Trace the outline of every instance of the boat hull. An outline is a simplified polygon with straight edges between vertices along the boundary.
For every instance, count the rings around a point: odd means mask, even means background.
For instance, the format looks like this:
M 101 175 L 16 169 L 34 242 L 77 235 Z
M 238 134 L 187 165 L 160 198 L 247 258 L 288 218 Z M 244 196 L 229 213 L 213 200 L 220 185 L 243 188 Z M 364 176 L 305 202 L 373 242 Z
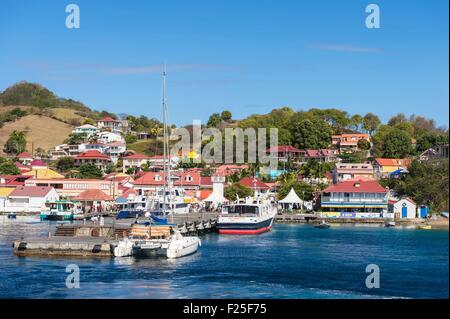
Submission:
M 218 222 L 216 226 L 219 234 L 240 235 L 251 235 L 260 234 L 268 231 L 272 228 L 273 217 L 264 220 L 253 222 L 248 222 L 244 221 L 240 222 L 236 221 L 236 222 L 231 221 L 229 222 Z
M 170 244 L 166 252 L 167 259 L 168 258 L 178 258 L 187 256 L 193 254 L 197 251 L 200 244 L 200 240 L 196 237 L 182 237 L 184 238 L 180 240 L 176 240 Z
M 74 219 L 74 215 L 73 214 L 67 215 L 62 215 L 44 214 L 40 214 L 40 218 L 41 220 L 58 221 L 68 220 L 72 220 Z

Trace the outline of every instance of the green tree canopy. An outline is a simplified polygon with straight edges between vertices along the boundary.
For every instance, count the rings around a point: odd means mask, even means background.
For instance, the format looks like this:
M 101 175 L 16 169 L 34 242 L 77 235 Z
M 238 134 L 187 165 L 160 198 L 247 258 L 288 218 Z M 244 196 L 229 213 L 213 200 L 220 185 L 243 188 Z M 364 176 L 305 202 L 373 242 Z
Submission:
M 16 175 L 20 174 L 20 171 L 15 164 L 11 161 L 0 157 L 0 174 L 5 175 Z
M 102 170 L 93 164 L 83 164 L 78 167 L 78 171 L 77 176 L 79 178 L 90 178 L 99 179 L 103 177 L 103 173 Z
M 229 200 L 233 201 L 237 199 L 237 195 L 240 198 L 244 198 L 248 196 L 251 196 L 253 192 L 250 188 L 244 186 L 239 183 L 233 183 L 232 185 L 225 188 L 224 192 L 224 196 Z
M 368 113 L 364 116 L 363 121 L 363 128 L 371 135 L 375 132 L 380 125 L 381 123 L 380 119 L 375 114 L 371 113 Z
M 229 122 L 232 118 L 232 113 L 230 112 L 231 111 L 226 110 L 222 111 L 221 115 L 221 119 L 226 122 Z
M 310 117 L 305 117 L 304 114 L 300 112 L 293 116 L 290 125 L 290 130 L 292 137 L 292 141 L 295 147 L 302 149 L 316 149 L 325 148 L 329 147 L 331 138 L 332 130 L 328 124 L 323 120 L 318 118 Z
M 22 131 L 18 131 L 14 130 L 9 136 L 9 137 L 6 143 L 5 142 L 4 151 L 5 153 L 17 155 L 24 151 L 25 151 L 26 145 L 26 133 Z

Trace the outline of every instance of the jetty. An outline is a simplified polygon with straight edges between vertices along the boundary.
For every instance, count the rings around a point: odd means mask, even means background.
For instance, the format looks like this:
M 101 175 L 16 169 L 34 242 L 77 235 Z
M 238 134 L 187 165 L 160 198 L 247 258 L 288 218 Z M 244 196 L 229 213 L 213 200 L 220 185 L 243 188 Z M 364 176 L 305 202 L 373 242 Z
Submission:
M 135 222 L 135 219 L 131 219 L 117 220 L 109 218 L 105 218 L 103 225 L 98 221 L 94 222 L 85 220 L 68 224 L 64 223 L 57 225 L 54 235 L 49 232 L 46 237 L 34 238 L 24 238 L 18 239 L 13 242 L 14 253 L 19 256 L 61 256 L 84 257 L 113 257 L 114 248 L 123 237 L 130 235 L 131 227 Z M 217 219 L 217 213 L 193 213 L 185 215 L 177 215 L 169 216 L 169 223 L 175 227 L 184 235 L 196 235 L 200 236 L 215 231 Z M 138 223 L 145 223 L 148 219 L 141 218 Z

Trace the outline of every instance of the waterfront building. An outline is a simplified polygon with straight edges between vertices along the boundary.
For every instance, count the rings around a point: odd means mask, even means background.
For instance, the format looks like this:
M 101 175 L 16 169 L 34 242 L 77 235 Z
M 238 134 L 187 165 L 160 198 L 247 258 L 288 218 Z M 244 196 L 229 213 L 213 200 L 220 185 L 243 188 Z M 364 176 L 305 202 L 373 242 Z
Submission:
M 374 177 L 374 173 L 373 166 L 368 163 L 336 163 L 335 167 L 333 170 L 333 182 L 336 183 L 344 181 L 350 179 L 358 178 L 373 179 Z
M 341 152 L 352 152 L 356 150 L 358 150 L 358 142 L 361 140 L 365 140 L 369 142 L 370 142 L 370 138 L 369 134 L 359 133 L 352 133 L 348 134 L 332 135 L 332 147 L 337 149 Z
M 115 180 L 82 179 L 75 178 L 61 179 L 56 179 L 30 178 L 25 181 L 25 186 L 49 186 L 54 188 L 60 196 L 69 197 L 73 197 L 78 195 L 82 192 L 88 189 L 97 189 L 101 190 L 111 197 L 115 198 L 121 195 L 121 191 L 119 187 L 119 182 Z
M 98 208 L 102 210 L 111 206 L 114 199 L 103 191 L 98 189 L 88 189 L 75 196 L 71 199 L 82 203 L 84 207 L 89 207 L 89 208 L 93 207 Z
M 59 195 L 53 187 L 45 186 L 18 186 L 9 194 L 4 206 L 4 210 L 7 212 L 36 212 L 36 213 L 40 212 L 45 205 L 46 202 L 51 201 L 59 200 Z
M 92 164 L 96 166 L 102 170 L 103 171 L 105 170 L 107 166 L 111 164 L 111 160 L 109 156 L 103 154 L 96 150 L 91 150 L 83 153 L 79 155 L 75 158 L 75 165 L 78 166 L 85 164 Z
M 168 181 L 164 172 L 143 172 L 139 178 L 134 181 L 134 188 L 138 191 L 139 195 L 143 195 L 149 192 L 151 193 L 161 188 L 164 184 L 164 180 Z M 200 188 L 201 178 L 199 171 L 195 170 L 189 170 L 181 172 L 179 171 L 171 172 L 171 181 L 173 186 L 183 188 L 188 191 L 193 191 L 194 195 Z
M 87 138 L 88 138 L 94 135 L 99 132 L 99 128 L 98 128 L 95 126 L 88 124 L 84 124 L 86 125 L 82 125 L 75 128 L 72 132 L 76 134 L 85 134 Z
M 11 192 L 15 189 L 11 187 L 0 187 L 0 211 L 5 211 L 5 209 L 6 201 Z
M 388 189 L 383 188 L 377 181 L 373 180 L 354 179 L 338 183 L 328 187 L 321 192 L 321 209 L 323 217 L 346 218 L 373 218 L 388 217 Z
M 389 212 L 393 214 L 395 219 L 413 219 L 417 217 L 417 206 L 415 202 L 410 198 L 406 197 L 399 200 L 395 200 L 389 201 Z
M 375 178 L 388 177 L 391 173 L 400 169 L 407 169 L 411 163 L 412 161 L 413 160 L 407 158 L 403 159 L 393 158 L 395 159 L 387 158 L 375 158 L 373 166 Z

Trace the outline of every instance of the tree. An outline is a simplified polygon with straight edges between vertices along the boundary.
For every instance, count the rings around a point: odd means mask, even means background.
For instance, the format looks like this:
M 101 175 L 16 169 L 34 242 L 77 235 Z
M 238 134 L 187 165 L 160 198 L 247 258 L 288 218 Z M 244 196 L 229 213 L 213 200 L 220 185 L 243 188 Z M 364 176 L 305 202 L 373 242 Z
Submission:
M 360 139 L 357 143 L 357 147 L 362 150 L 369 150 L 371 146 L 370 142 L 368 140 L 364 139 Z
M 375 115 L 372 113 L 368 113 L 364 116 L 363 121 L 363 128 L 371 135 L 375 132 L 380 125 L 381 123 L 380 119 Z
M 230 111 L 226 110 L 224 110 L 221 114 L 221 119 L 226 122 L 229 122 L 232 118 L 232 113 Z
M 399 195 L 410 196 L 418 205 L 428 205 L 432 211 L 439 212 L 448 211 L 449 207 L 449 165 L 448 159 L 443 160 L 422 162 L 414 160 L 408 169 L 409 173 L 402 179 L 396 182 L 394 188 Z
M 396 125 L 401 123 L 408 122 L 408 120 L 404 113 L 400 113 L 390 118 L 388 122 L 388 125 L 392 126 L 396 126 Z
M 363 117 L 358 114 L 354 114 L 350 119 L 349 124 L 350 128 L 356 131 L 360 131 L 363 124 Z
M 99 179 L 103 177 L 103 174 L 102 170 L 93 164 L 83 164 L 79 166 L 77 176 L 79 178 L 92 178 Z
M 209 118 L 207 123 L 207 127 L 216 127 L 220 124 L 222 123 L 222 119 L 220 114 L 218 113 L 213 113 Z
M 9 160 L 5 159 L 0 157 L 0 174 L 5 175 L 16 175 L 20 174 L 20 171 L 14 163 Z
M 26 133 L 22 131 L 18 131 L 14 130 L 9 136 L 4 148 L 4 152 L 10 154 L 14 154 L 16 155 L 24 151 L 25 151 L 26 145 L 26 136 L 25 138 Z
M 312 200 L 314 190 L 312 186 L 306 183 L 298 181 L 283 184 L 279 190 L 278 191 L 278 195 L 279 199 L 282 199 L 287 196 L 292 187 L 294 190 L 297 194 L 302 200 L 308 201 Z
M 75 162 L 74 158 L 67 156 L 66 157 L 62 157 L 57 160 L 56 167 L 58 170 L 63 172 L 68 171 L 74 168 L 74 162 Z
M 125 140 L 127 144 L 132 144 L 136 142 L 137 140 L 137 136 L 133 134 L 127 133 L 125 136 Z
M 229 200 L 236 200 L 237 196 L 239 196 L 239 198 L 244 198 L 252 195 L 252 190 L 249 188 L 244 186 L 239 183 L 233 183 L 232 185 L 225 188 L 224 192 L 224 196 Z
M 396 128 L 392 129 L 385 137 L 384 142 L 383 153 L 383 157 L 390 158 L 403 158 L 407 156 L 412 154 L 413 152 L 411 141 L 411 136 L 406 132 Z
M 333 163 L 329 163 L 327 162 L 323 163 L 319 162 L 318 161 L 313 159 L 302 165 L 299 171 L 299 173 L 303 176 L 307 178 L 323 178 L 327 172 L 329 172 L 333 169 L 334 165 Z
M 66 144 L 73 145 L 80 144 L 86 141 L 87 137 L 87 134 L 85 133 L 71 133 L 67 139 L 65 141 Z
M 297 113 L 292 119 L 289 127 L 292 135 L 292 140 L 295 147 L 302 149 L 317 149 L 330 147 L 329 146 L 331 138 L 332 130 L 328 124 L 323 120 L 318 118 L 310 117 L 306 117 L 301 113 Z
M 109 173 L 115 172 L 116 168 L 117 167 L 113 164 L 110 164 L 106 166 L 105 171 L 106 174 L 111 174 Z

